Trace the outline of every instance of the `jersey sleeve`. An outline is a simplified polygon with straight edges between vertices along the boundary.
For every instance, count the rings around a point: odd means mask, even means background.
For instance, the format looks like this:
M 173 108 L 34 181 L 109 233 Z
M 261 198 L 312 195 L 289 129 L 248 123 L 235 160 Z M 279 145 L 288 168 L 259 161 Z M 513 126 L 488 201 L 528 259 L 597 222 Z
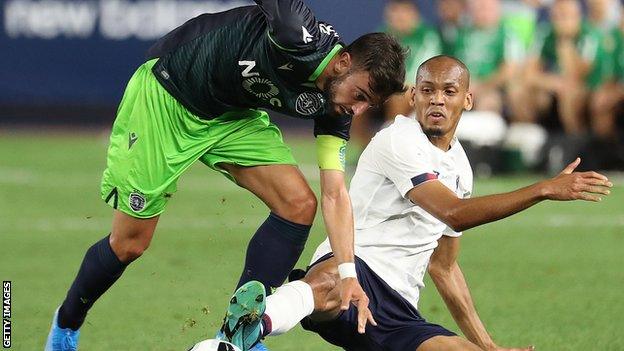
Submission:
M 314 136 L 317 137 L 321 135 L 331 135 L 348 141 L 350 137 L 350 129 L 352 120 L 352 116 L 347 115 L 339 116 L 340 117 L 334 116 L 324 115 L 314 120 Z
M 432 168 L 431 159 L 427 146 L 419 140 L 414 140 L 408 132 L 388 136 L 375 145 L 375 158 L 379 169 L 389 180 L 393 182 L 401 194 L 404 198 L 408 192 L 415 187 L 426 182 L 438 179 L 438 173 Z
M 472 197 L 473 187 L 473 174 L 471 166 L 469 161 L 462 147 L 463 159 L 459 164 L 461 168 L 460 177 L 460 181 L 458 185 L 459 191 L 458 197 L 465 199 Z M 448 225 L 443 232 L 444 236 L 455 237 L 459 237 L 464 233 L 455 231 Z
M 298 51 L 313 47 L 320 37 L 320 31 L 318 23 L 312 11 L 300 0 L 254 0 L 265 16 L 267 20 L 269 28 L 269 37 L 274 45 L 282 49 L 287 50 Z

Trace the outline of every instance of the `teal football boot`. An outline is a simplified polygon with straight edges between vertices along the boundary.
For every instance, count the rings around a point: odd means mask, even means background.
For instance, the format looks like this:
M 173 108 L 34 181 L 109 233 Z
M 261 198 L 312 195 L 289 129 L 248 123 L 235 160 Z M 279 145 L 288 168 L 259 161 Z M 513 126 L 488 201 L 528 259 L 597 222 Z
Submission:
M 258 344 L 262 337 L 261 321 L 266 307 L 266 295 L 264 285 L 257 281 L 249 281 L 236 290 L 230 301 L 220 332 L 222 338 L 237 346 L 243 351 L 251 351 L 256 344 Z

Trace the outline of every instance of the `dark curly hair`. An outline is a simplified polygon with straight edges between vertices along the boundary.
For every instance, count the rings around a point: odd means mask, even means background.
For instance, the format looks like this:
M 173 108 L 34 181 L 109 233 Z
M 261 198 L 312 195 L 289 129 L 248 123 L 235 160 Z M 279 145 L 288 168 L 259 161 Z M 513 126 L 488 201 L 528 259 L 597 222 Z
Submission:
M 343 50 L 351 55 L 353 62 L 352 70 L 357 71 L 365 71 L 369 73 L 370 77 L 369 85 L 373 93 L 380 97 L 382 102 L 395 93 L 400 93 L 405 91 L 405 62 L 407 55 L 407 50 L 401 46 L 395 38 L 385 33 L 369 33 L 358 38 Z

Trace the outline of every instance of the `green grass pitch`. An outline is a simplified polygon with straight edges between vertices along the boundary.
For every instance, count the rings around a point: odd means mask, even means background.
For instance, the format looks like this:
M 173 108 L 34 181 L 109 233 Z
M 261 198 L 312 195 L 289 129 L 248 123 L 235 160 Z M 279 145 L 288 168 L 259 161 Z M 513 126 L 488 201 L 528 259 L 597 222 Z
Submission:
M 460 261 L 482 319 L 497 342 L 504 346 L 536 345 L 539 350 L 624 350 L 624 190 L 621 180 L 603 203 L 543 203 L 521 214 L 505 220 L 468 231 L 464 234 Z M 247 241 L 268 212 L 262 203 L 218 174 L 201 165 L 196 165 L 180 179 L 178 190 L 161 220 L 151 247 L 142 258 L 130 266 L 122 278 L 93 308 L 82 330 L 81 350 L 185 350 L 197 341 L 213 337 L 220 323 L 227 302 L 240 273 Z M 105 163 L 107 137 L 103 134 L 50 135 L 28 132 L 0 134 L 0 278 L 13 281 L 13 350 L 42 350 L 53 311 L 60 303 L 76 272 L 85 250 L 110 230 L 111 211 L 99 198 L 99 179 Z M 320 351 L 337 349 L 327 345 L 318 337 L 299 328 L 286 335 L 266 342 L 274 350 Z M 429 279 L 419 309 L 427 319 L 458 331 Z M 287 139 L 314 188 L 319 189 L 310 136 L 287 135 Z M 478 180 L 475 185 L 475 195 L 511 190 L 536 179 L 527 177 Z M 304 266 L 316 246 L 325 236 L 320 215 L 299 266 Z

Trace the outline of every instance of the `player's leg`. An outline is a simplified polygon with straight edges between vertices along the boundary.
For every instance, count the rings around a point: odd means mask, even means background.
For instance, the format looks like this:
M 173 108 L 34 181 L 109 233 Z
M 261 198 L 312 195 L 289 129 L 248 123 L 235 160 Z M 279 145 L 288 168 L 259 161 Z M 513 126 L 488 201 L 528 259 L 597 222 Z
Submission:
M 273 165 L 250 167 L 242 167 L 233 165 L 223 164 L 222 168 L 235 178 L 237 183 L 254 194 L 264 202 L 271 211 L 270 215 L 258 229 L 250 241 L 247 250 L 245 265 L 238 286 L 252 280 L 258 280 L 264 284 L 268 294 L 272 293 L 271 289 L 280 286 L 284 281 L 298 260 L 304 248 L 316 211 L 317 204 L 315 196 L 298 168 L 291 165 Z
M 332 258 L 315 265 L 302 280 L 296 280 L 281 286 L 270 296 L 266 297 L 266 305 L 264 305 L 264 291 L 263 286 L 260 282 L 254 281 L 247 282 L 237 289 L 230 301 L 221 331 L 225 339 L 233 343 L 244 351 L 248 350 L 265 336 L 276 336 L 285 333 L 293 328 L 304 318 L 314 313 L 319 319 L 324 321 L 336 319 L 340 312 L 340 293 L 338 288 L 339 280 L 335 260 Z M 262 320 L 258 318 L 261 311 Z
M 250 280 L 262 281 L 269 295 L 272 289 L 282 284 L 297 261 L 305 245 L 316 212 L 317 202 L 315 196 L 298 168 L 290 150 L 284 143 L 279 129 L 271 123 L 267 114 L 263 111 L 248 110 L 232 112 L 237 114 L 237 125 L 235 129 L 221 133 L 219 142 L 201 157 L 201 161 L 224 174 L 260 198 L 272 212 L 258 229 L 250 241 L 247 251 L 245 267 L 238 286 Z
M 458 336 L 436 336 L 427 340 L 420 345 L 415 351 L 483 351 L 478 346 L 463 338 Z
M 210 141 L 195 137 L 210 125 L 192 116 L 173 99 L 156 80 L 151 71 L 153 60 L 140 67 L 130 81 L 121 102 L 111 134 L 107 158 L 107 167 L 103 174 L 101 190 L 102 199 L 115 209 L 111 234 L 99 241 L 87 250 L 77 275 L 68 292 L 65 300 L 54 317 L 53 326 L 45 350 L 71 350 L 76 348 L 78 333 L 88 311 L 95 302 L 121 275 L 128 264 L 140 256 L 149 247 L 158 219 L 175 189 L 177 179 L 184 170 L 205 153 Z
M 126 267 L 146 250 L 151 240 L 158 221 L 158 216 L 148 219 L 142 219 L 134 218 L 119 211 L 114 211 L 112 230 L 110 235 L 97 242 L 88 249 L 84 257 L 77 275 L 68 292 L 64 301 L 59 309 L 58 320 L 59 327 L 77 330 L 81 327 L 88 311 L 102 294 L 112 286 L 122 274 Z
M 267 298 L 267 305 L 265 315 L 263 319 L 263 336 L 269 335 L 274 336 L 283 334 L 295 327 L 302 319 L 309 316 L 314 321 L 321 322 L 334 320 L 340 313 L 340 281 L 335 260 L 333 257 L 312 266 L 303 279 L 290 282 L 276 289 L 274 293 Z

